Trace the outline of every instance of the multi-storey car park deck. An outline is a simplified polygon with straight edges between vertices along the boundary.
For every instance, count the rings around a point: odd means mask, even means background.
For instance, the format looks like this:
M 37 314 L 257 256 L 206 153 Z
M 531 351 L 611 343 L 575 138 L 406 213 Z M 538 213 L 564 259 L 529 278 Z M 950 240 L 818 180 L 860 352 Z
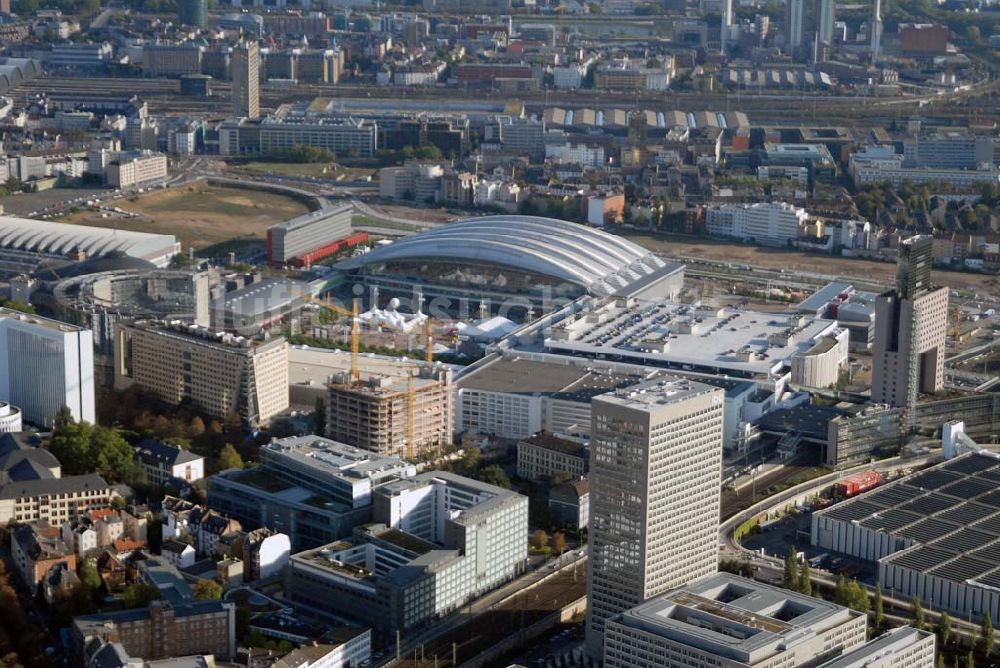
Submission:
M 545 333 L 545 346 L 549 351 L 603 358 L 616 358 L 649 365 L 726 373 L 743 377 L 778 378 L 793 354 L 811 349 L 821 337 L 837 329 L 836 321 L 799 314 L 772 314 L 732 308 L 710 309 L 673 302 L 608 299 L 552 325 Z
M 966 617 L 989 613 L 995 620 L 1000 619 L 1000 456 L 985 451 L 966 454 L 813 515 L 812 544 L 878 563 L 879 580 L 884 590 L 902 598 L 919 597 L 927 604 Z

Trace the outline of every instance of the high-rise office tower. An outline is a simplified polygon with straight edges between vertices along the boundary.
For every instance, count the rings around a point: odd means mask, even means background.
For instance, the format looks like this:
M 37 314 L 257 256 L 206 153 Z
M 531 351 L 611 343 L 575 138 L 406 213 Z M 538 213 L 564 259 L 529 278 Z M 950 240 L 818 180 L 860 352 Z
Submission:
M 834 28 L 836 20 L 835 0 L 819 0 L 817 10 L 817 27 L 818 39 L 820 43 L 828 45 L 832 44 L 833 40 Z
M 937 392 L 942 386 L 948 311 L 948 288 L 931 288 L 932 236 L 920 235 L 905 240 L 899 244 L 896 288 L 877 297 L 873 354 L 872 401 L 899 407 L 912 407 L 919 392 Z
M 21 409 L 24 421 L 47 427 L 51 426 L 62 405 L 68 407 L 74 419 L 95 422 L 95 400 L 92 331 L 57 321 L 0 308 L 0 401 L 12 404 Z
M 724 54 L 726 52 L 729 40 L 731 37 L 734 13 L 733 12 L 733 0 L 723 0 L 723 9 L 721 27 L 721 49 Z
M 785 48 L 788 53 L 802 46 L 803 39 L 803 32 L 805 8 L 804 4 L 804 0 L 786 0 L 785 29 Z
M 207 28 L 207 0 L 177 0 L 177 6 L 178 22 L 183 25 L 192 26 L 203 28 Z
M 242 41 L 234 47 L 231 60 L 232 97 L 235 118 L 258 118 L 260 114 L 259 109 L 259 81 L 260 59 L 259 44 L 255 41 Z
M 873 64 L 880 57 L 882 34 L 883 36 L 883 24 L 881 16 L 881 0 L 874 0 L 873 11 L 870 29 L 870 36 L 871 40 L 870 51 Z
M 590 555 L 588 570 L 587 652 L 596 659 L 602 657 L 605 621 L 657 594 L 717 570 L 724 390 L 684 379 L 646 382 L 593 398 L 590 465 Z

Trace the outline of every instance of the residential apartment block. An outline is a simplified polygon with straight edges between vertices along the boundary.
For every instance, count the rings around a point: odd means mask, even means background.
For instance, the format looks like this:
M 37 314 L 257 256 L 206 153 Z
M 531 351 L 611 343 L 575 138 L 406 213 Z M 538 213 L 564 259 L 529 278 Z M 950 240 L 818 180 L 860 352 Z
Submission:
M 589 483 L 590 487 L 590 557 L 588 564 L 587 652 L 594 658 L 602 656 L 606 620 L 665 591 L 716 571 L 718 554 L 724 390 L 688 380 L 654 380 L 593 398 Z
M 179 323 L 168 324 L 149 321 L 118 325 L 114 345 L 115 388 L 121 390 L 135 385 L 164 402 L 175 405 L 188 400 L 199 410 L 218 418 L 237 416 L 246 424 L 255 426 L 266 422 L 289 407 L 287 345 L 284 338 L 278 337 L 261 342 Z
M 180 480 L 191 483 L 204 478 L 204 458 L 191 452 L 172 445 L 147 438 L 142 440 L 136 447 L 136 458 L 145 471 L 150 482 L 161 485 L 173 480 Z

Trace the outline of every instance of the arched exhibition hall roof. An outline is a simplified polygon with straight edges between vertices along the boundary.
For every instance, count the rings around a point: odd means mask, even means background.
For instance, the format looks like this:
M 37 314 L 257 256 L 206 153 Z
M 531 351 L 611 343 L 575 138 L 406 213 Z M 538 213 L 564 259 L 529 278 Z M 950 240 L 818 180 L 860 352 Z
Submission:
M 397 241 L 346 261 L 339 266 L 346 270 L 357 269 L 372 263 L 434 259 L 494 264 L 556 278 L 584 287 L 592 294 L 609 295 L 657 273 L 667 265 L 664 261 L 634 243 L 587 226 L 556 219 L 526 216 L 498 215 L 469 219 L 445 225 Z
M 75 251 L 85 252 L 89 256 L 100 256 L 118 252 L 130 256 L 147 260 L 157 264 L 179 251 L 174 236 L 85 226 L 6 216 L 0 216 L 0 249 L 21 250 L 45 254 L 60 255 Z

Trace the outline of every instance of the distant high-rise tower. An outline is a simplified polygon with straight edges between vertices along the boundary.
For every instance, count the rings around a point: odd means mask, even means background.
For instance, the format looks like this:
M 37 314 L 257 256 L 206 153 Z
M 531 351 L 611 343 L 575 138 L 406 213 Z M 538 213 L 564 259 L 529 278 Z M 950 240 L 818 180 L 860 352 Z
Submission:
M 899 244 L 896 288 L 877 297 L 873 355 L 872 401 L 899 407 L 913 407 L 920 392 L 936 392 L 942 388 L 948 317 L 948 288 L 931 288 L 932 247 L 933 239 L 928 234 L 907 239 Z
M 260 59 L 259 44 L 255 41 L 242 41 L 234 47 L 231 60 L 232 98 L 235 118 L 258 118 L 260 114 L 259 107 L 259 81 Z
M 732 34 L 733 20 L 734 15 L 733 8 L 733 0 L 723 0 L 723 9 L 721 27 L 721 49 L 724 54 L 727 50 L 727 46 Z
M 804 15 L 805 13 L 804 0 L 786 0 L 785 31 L 785 50 L 790 52 L 801 47 L 803 40 Z
M 717 570 L 724 390 L 687 380 L 647 382 L 593 398 L 590 465 L 590 557 L 588 567 L 587 651 L 593 658 L 602 658 L 606 620 L 662 592 Z
M 882 36 L 883 32 L 883 24 L 881 14 L 881 0 L 874 0 L 873 11 L 870 29 L 871 44 L 870 49 L 872 62 L 876 62 L 880 58 Z
M 183 25 L 192 26 L 204 29 L 208 26 L 207 17 L 207 0 L 177 0 L 177 6 L 178 22 Z
M 819 42 L 828 45 L 833 43 L 834 30 L 836 19 L 835 0 L 819 0 L 817 11 L 817 30 Z

